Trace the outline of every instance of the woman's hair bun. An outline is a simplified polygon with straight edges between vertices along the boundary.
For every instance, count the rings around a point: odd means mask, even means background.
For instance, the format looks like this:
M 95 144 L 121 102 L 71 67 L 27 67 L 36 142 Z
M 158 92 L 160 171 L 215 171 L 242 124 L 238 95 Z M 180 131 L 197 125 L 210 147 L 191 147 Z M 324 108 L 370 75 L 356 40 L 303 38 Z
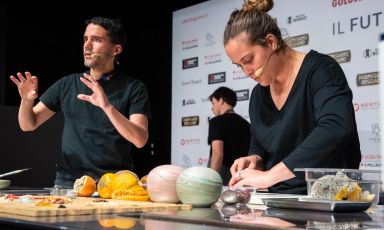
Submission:
M 274 5 L 273 0 L 245 0 L 242 9 L 245 11 L 249 11 L 254 10 L 254 9 L 258 11 L 267 12 L 272 9 Z

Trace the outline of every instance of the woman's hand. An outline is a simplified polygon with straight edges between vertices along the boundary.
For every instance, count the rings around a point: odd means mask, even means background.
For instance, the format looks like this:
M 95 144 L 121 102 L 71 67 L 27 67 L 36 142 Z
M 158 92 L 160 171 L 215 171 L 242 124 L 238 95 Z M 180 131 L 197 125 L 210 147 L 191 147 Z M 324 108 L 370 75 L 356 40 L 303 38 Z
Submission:
M 237 172 L 242 170 L 246 168 L 255 169 L 261 169 L 262 167 L 262 159 L 260 156 L 256 155 L 253 155 L 249 156 L 243 157 L 236 159 L 230 169 L 232 176 L 234 176 Z
M 269 170 L 265 171 L 257 170 L 249 168 L 249 167 L 243 170 L 238 170 L 236 174 L 233 175 L 229 183 L 229 186 L 239 187 L 244 186 L 253 186 L 259 189 L 263 189 L 268 188 L 282 181 L 294 178 L 295 176 L 286 165 L 282 161 Z
M 274 184 L 269 172 L 270 171 L 263 171 L 247 168 L 246 169 L 239 171 L 234 175 L 232 177 L 230 181 L 229 182 L 229 186 L 237 187 L 248 186 L 252 186 L 257 188 L 258 189 L 265 189 L 270 187 Z

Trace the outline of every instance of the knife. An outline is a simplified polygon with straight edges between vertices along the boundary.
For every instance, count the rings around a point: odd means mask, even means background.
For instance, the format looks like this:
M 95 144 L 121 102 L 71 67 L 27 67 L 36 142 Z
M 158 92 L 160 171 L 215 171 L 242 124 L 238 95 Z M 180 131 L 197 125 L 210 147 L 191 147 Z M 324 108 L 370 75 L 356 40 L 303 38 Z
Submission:
M 21 169 L 9 172 L 2 174 L 0 174 L 0 178 L 11 175 L 17 174 L 24 171 L 32 169 L 30 168 L 24 168 L 26 169 Z

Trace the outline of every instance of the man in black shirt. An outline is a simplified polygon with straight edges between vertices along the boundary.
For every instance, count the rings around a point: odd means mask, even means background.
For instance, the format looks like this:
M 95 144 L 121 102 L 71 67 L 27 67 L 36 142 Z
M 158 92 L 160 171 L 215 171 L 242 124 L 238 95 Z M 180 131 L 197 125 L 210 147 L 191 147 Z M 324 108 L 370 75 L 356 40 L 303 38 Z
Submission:
M 234 108 L 237 102 L 237 97 L 234 91 L 226 87 L 220 87 L 214 91 L 214 93 L 209 97 L 212 104 L 212 112 L 214 113 L 215 117 L 210 120 L 209 125 L 209 129 L 208 142 L 211 146 L 210 151 L 209 167 L 219 172 L 223 180 L 223 184 L 227 185 L 231 177 L 230 171 L 229 169 L 235 159 L 247 155 L 248 153 L 250 138 L 250 124 L 243 118 L 234 112 Z
M 122 52 L 126 37 L 119 20 L 96 17 L 86 21 L 83 50 L 84 64 L 91 69 L 83 73 L 69 75 L 56 82 L 40 97 L 40 101 L 34 107 L 34 101 L 38 96 L 38 86 L 37 77 L 28 72 L 23 73 L 17 73 L 17 78 L 11 75 L 11 80 L 17 85 L 21 100 L 19 111 L 19 123 L 22 131 L 33 131 L 56 113 L 61 111 L 64 115 L 65 120 L 62 139 L 62 151 L 56 174 L 55 185 L 59 187 L 72 188 L 74 181 L 84 175 L 88 175 L 97 181 L 105 172 L 114 172 L 125 169 L 134 169 L 130 152 L 132 144 L 139 148 L 144 146 L 148 138 L 148 119 L 150 115 L 150 108 L 147 90 L 142 82 L 129 77 L 116 67 L 118 63 L 116 58 Z

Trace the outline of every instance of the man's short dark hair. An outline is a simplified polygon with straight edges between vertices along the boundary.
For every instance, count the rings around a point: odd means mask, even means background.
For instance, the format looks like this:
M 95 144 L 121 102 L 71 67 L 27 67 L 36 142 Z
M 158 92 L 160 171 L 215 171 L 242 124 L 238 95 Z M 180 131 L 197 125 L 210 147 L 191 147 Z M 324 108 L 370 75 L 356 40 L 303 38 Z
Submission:
M 90 25 L 88 24 L 93 24 L 98 25 L 104 28 L 108 33 L 108 34 L 111 39 L 112 43 L 121 45 L 124 47 L 127 38 L 120 19 L 113 19 L 102 17 L 94 17 L 85 21 L 86 26 Z
M 227 87 L 218 87 L 209 97 L 209 98 L 211 102 L 213 97 L 214 98 L 217 100 L 224 99 L 222 100 L 233 107 L 235 107 L 237 102 L 237 96 L 235 92 L 231 89 Z

